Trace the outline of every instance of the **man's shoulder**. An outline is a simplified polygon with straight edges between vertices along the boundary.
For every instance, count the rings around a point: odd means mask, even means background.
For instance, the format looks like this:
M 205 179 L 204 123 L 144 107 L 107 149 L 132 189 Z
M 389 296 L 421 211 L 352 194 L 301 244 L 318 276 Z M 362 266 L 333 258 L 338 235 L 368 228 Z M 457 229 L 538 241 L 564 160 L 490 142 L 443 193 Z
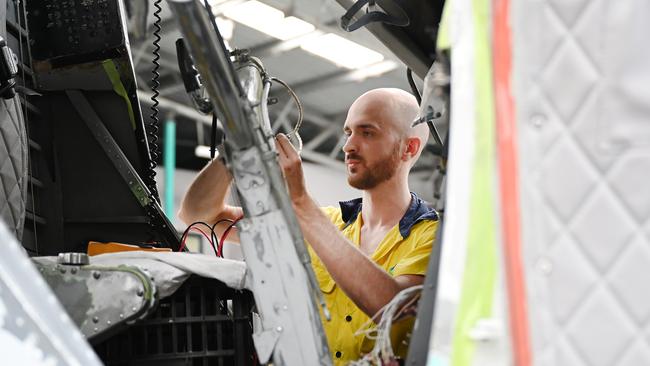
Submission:
M 419 234 L 435 233 L 437 229 L 439 221 L 436 219 L 428 219 L 424 220 L 421 220 L 414 224 L 412 228 L 412 232 Z

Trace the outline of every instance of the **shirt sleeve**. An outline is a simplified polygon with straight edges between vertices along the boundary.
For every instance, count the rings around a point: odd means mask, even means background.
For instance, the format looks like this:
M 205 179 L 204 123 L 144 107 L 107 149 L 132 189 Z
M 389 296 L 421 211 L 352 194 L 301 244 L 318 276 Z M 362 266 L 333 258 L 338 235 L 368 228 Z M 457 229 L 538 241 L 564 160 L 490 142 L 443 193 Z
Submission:
M 328 206 L 324 207 L 320 207 L 321 210 L 332 222 L 336 222 L 339 218 L 340 220 L 340 211 L 341 210 L 336 207 L 332 206 Z
M 427 270 L 428 263 L 432 250 L 435 239 L 437 225 L 437 221 L 428 223 L 424 224 L 421 230 L 413 230 L 409 236 L 409 240 L 413 240 L 413 249 L 408 252 L 395 266 L 392 271 L 393 278 L 402 275 L 425 275 Z

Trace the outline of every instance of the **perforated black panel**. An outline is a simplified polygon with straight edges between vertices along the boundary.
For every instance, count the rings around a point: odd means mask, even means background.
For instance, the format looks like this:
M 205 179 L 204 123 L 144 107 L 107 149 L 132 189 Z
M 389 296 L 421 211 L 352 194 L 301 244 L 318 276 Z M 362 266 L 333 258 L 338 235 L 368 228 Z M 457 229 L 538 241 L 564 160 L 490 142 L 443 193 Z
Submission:
M 79 62 L 79 55 L 86 55 L 88 60 L 105 58 L 109 54 L 111 49 L 120 46 L 124 40 L 120 22 L 115 20 L 120 19 L 118 1 L 110 0 L 41 0 L 27 2 L 30 24 L 30 35 L 33 40 L 32 51 L 33 60 L 60 59 L 60 64 L 66 64 L 65 56 L 75 56 L 75 60 L 68 60 L 68 62 Z

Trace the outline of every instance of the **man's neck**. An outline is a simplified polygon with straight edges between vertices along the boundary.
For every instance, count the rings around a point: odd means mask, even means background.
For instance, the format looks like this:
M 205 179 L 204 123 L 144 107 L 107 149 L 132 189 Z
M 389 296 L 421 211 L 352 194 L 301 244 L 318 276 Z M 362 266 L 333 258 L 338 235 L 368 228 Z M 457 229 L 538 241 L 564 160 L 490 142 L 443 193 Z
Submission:
M 411 196 L 406 179 L 392 179 L 381 184 L 373 189 L 363 191 L 363 200 L 362 211 L 363 225 L 369 228 L 376 228 L 384 226 L 394 226 L 403 216 L 410 204 L 411 200 Z

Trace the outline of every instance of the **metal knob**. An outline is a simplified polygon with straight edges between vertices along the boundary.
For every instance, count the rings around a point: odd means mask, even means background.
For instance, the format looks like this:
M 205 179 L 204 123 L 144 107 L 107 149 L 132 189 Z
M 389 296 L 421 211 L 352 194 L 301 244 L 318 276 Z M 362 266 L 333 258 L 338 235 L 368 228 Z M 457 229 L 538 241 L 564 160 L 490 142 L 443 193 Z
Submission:
M 58 253 L 58 263 L 65 265 L 89 265 L 89 256 L 84 253 L 71 252 L 69 253 Z

